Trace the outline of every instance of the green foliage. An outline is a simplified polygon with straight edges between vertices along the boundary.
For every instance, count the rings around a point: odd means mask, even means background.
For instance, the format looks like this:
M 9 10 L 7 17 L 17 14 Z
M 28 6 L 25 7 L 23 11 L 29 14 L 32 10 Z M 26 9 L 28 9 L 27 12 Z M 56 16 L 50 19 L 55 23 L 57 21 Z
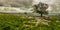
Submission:
M 52 22 L 49 23 L 51 30 L 59 30 L 60 26 L 60 17 L 56 16 L 50 16 L 52 17 L 50 21 Z
M 36 23 L 37 21 L 31 18 L 25 17 L 20 15 L 20 16 L 9 14 L 0 14 L 0 30 L 60 30 L 59 27 L 60 29 L 60 22 L 55 22 L 58 20 L 60 20 L 59 18 L 52 17 L 51 21 L 50 19 L 51 23 L 50 21 L 48 25 L 40 24 L 37 26 L 36 27 Z

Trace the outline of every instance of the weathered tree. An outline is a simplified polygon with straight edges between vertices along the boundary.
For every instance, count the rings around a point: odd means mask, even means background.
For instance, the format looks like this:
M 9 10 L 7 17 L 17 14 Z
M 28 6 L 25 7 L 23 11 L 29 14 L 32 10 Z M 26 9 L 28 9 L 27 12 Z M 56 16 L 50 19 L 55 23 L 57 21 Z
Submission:
M 41 18 L 43 15 L 44 14 L 48 14 L 48 11 L 45 10 L 48 8 L 48 4 L 43 3 L 39 2 L 39 4 L 35 5 L 34 4 L 34 8 L 35 12 L 41 14 Z

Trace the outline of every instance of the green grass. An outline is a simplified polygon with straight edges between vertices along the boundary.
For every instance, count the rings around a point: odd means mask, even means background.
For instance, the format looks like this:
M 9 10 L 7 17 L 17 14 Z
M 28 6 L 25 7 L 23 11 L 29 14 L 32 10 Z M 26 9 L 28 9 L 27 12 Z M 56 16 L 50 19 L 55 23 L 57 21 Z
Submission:
M 60 21 L 60 18 L 53 16 L 52 15 L 52 19 L 50 20 L 51 22 L 50 21 L 48 25 L 41 24 L 38 24 L 38 26 L 36 26 L 36 22 L 37 22 L 35 19 L 26 17 L 20 15 L 20 16 L 9 14 L 0 14 L 0 30 L 60 30 L 60 22 L 56 22 L 56 21 Z M 34 22 L 35 22 L 35 23 L 34 24 Z

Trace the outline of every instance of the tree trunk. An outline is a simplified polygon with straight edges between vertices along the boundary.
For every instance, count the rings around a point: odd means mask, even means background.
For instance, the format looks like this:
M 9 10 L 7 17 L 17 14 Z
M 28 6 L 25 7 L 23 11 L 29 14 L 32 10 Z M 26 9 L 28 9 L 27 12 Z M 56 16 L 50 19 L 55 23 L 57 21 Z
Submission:
M 42 12 L 41 14 L 41 18 L 43 16 Z

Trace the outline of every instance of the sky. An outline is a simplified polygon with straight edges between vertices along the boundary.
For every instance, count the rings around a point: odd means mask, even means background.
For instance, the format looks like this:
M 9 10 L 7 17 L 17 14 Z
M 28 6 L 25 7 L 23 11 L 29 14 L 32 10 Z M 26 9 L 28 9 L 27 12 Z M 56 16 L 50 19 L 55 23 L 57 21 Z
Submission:
M 54 0 L 33 0 L 33 4 L 39 4 L 37 3 L 41 2 L 49 4 L 52 4 L 56 1 Z

